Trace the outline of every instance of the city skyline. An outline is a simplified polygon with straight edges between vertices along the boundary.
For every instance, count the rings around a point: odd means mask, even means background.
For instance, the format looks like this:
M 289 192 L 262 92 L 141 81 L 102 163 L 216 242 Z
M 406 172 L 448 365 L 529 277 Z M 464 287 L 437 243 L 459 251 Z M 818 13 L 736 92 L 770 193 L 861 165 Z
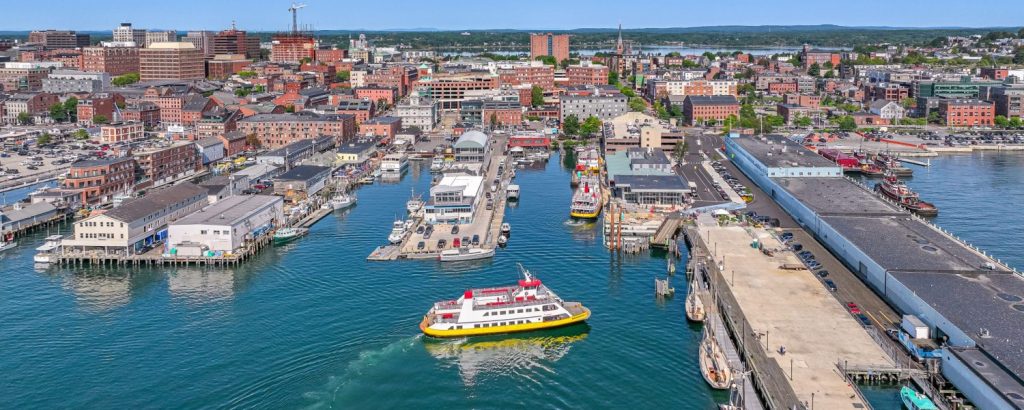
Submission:
M 800 1 L 782 1 L 769 5 L 751 0 L 739 0 L 732 5 L 738 10 L 749 10 L 749 14 L 719 13 L 714 4 L 690 4 L 683 8 L 669 1 L 645 0 L 631 6 L 632 10 L 665 8 L 666 13 L 622 13 L 614 11 L 615 3 L 604 0 L 593 2 L 585 10 L 570 2 L 521 1 L 516 9 L 503 12 L 499 19 L 491 15 L 490 9 L 460 7 L 457 1 L 443 0 L 435 3 L 431 8 L 445 13 L 408 13 L 380 19 L 367 18 L 379 9 L 379 4 L 341 3 L 313 0 L 303 2 L 309 6 L 299 12 L 299 23 L 317 30 L 415 31 L 420 30 L 564 30 L 623 26 L 629 28 L 703 27 L 712 26 L 812 25 L 829 24 L 852 27 L 935 28 L 961 27 L 965 28 L 1016 27 L 1022 24 L 1012 13 L 991 13 L 1001 3 L 983 0 L 964 10 L 951 0 L 896 2 L 873 0 L 862 2 L 862 7 L 845 9 L 830 3 L 811 3 Z M 20 31 L 47 28 L 89 31 L 107 31 L 124 21 L 148 29 L 217 30 L 230 27 L 233 21 L 242 29 L 257 31 L 287 31 L 291 22 L 287 1 L 255 1 L 243 9 L 232 3 L 213 3 L 185 0 L 180 3 L 184 9 L 194 6 L 204 8 L 205 14 L 172 14 L 161 8 L 147 8 L 145 4 L 116 0 L 101 8 L 87 3 L 42 2 L 61 6 L 48 8 L 46 14 L 39 14 L 40 3 L 14 3 L 6 6 L 10 25 L 3 27 L 4 31 Z M 396 7 L 413 2 L 392 1 Z M 957 7 L 957 14 L 944 12 Z M 542 8 L 546 13 L 535 13 Z

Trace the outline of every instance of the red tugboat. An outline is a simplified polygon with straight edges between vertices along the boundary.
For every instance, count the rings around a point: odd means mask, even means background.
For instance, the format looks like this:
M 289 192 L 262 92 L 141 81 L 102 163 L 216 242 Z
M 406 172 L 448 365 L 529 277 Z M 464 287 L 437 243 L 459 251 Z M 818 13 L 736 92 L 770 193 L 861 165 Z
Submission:
M 899 160 L 894 157 L 887 154 L 879 153 L 874 159 L 876 165 L 889 172 L 899 177 L 911 177 L 913 174 L 913 170 L 900 164 Z
M 918 194 L 910 190 L 903 181 L 900 181 L 893 173 L 887 173 L 882 182 L 875 185 L 875 190 L 885 196 L 895 201 L 908 210 L 920 216 L 927 217 L 932 217 L 937 216 L 939 209 L 929 202 L 921 201 Z

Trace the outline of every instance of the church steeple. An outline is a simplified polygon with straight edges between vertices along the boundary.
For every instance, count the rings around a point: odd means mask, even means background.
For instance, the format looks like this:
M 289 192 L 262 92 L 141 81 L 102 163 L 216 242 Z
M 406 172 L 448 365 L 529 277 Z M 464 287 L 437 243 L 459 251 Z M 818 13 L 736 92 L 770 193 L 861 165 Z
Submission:
M 616 54 L 623 55 L 625 50 L 622 37 L 622 27 L 621 22 L 618 27 L 618 37 L 616 45 Z

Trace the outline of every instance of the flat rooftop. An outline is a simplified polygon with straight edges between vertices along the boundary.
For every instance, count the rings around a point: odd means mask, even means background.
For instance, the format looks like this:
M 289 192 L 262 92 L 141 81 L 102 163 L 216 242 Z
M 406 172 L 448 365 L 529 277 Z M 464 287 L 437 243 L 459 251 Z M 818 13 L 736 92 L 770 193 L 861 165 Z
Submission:
M 1024 322 L 1024 281 L 1016 274 L 1007 272 L 950 274 L 919 272 L 892 272 L 893 276 L 963 331 L 968 332 L 981 348 L 1018 377 L 1024 373 L 1024 328 L 1018 325 Z M 978 333 L 982 329 L 988 330 L 990 337 L 981 337 Z M 1022 382 L 1017 379 L 1017 390 Z
M 1008 372 L 984 352 L 977 349 L 965 348 L 947 348 L 946 352 L 960 360 L 979 376 L 993 385 L 1007 401 L 1014 404 L 1018 408 L 1024 408 L 1024 387 L 1021 380 Z
M 770 135 L 763 137 L 740 137 L 731 139 L 751 155 L 769 168 L 809 167 L 836 168 L 836 164 L 807 149 L 800 144 L 779 135 Z
M 878 216 L 907 215 L 908 212 L 880 198 L 845 178 L 829 177 L 797 177 L 793 178 L 773 178 L 773 180 L 792 194 L 813 211 L 821 216 L 832 215 L 874 215 Z
M 983 266 L 991 260 L 918 220 L 907 215 L 900 217 L 895 216 L 879 217 L 839 216 L 826 216 L 821 218 L 855 246 L 888 271 L 928 272 L 937 273 L 962 273 L 977 272 L 985 270 Z M 1005 272 L 997 264 L 997 269 Z
M 276 202 L 283 202 L 283 198 L 278 196 L 262 195 L 248 195 L 244 196 L 230 196 L 200 210 L 188 215 L 170 225 L 233 225 L 246 219 L 253 214 Z
M 617 175 L 615 181 L 616 187 L 629 186 L 631 191 L 676 191 L 689 192 L 690 189 L 686 181 L 679 175 L 671 174 L 673 175 Z

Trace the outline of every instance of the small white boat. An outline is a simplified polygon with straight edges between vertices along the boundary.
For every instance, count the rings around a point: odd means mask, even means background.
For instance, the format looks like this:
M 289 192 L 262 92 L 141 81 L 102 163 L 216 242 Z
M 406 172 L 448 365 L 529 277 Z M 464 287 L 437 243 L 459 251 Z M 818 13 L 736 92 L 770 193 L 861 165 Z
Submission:
M 356 204 L 357 200 L 356 195 L 345 194 L 341 194 L 330 199 L 328 203 L 335 211 L 345 209 L 350 207 Z
M 413 190 L 411 197 L 409 201 L 407 201 L 407 210 L 409 214 L 414 214 L 420 211 L 425 205 L 425 201 L 419 196 L 417 196 Z
M 34 263 L 46 264 L 54 262 L 61 245 L 62 237 L 61 235 L 51 235 L 46 238 L 44 244 L 36 248 L 37 254 L 33 256 Z
M 13 232 L 9 232 L 4 238 L 0 239 L 0 251 L 4 251 L 13 248 L 17 246 L 17 243 L 13 239 Z
M 439 261 L 444 262 L 466 261 L 492 258 L 496 252 L 492 249 L 472 248 L 466 249 L 450 249 L 442 251 L 439 255 Z
M 405 226 L 405 222 L 401 220 L 397 220 L 393 222 L 393 228 L 388 238 L 389 242 L 393 244 L 397 244 L 402 242 L 406 234 L 407 230 Z
M 433 161 L 432 159 L 430 170 L 434 172 L 438 172 L 443 170 L 445 166 L 445 164 L 443 158 L 439 157 L 434 157 Z
M 285 227 L 277 230 L 273 236 L 273 242 L 278 245 L 287 243 L 307 234 L 308 230 L 307 228 L 291 227 Z
M 501 227 L 500 228 L 503 235 L 507 236 L 510 234 L 511 228 L 510 224 L 508 223 L 502 223 Z
M 506 246 L 508 241 L 508 240 L 507 236 L 503 234 L 504 235 L 500 235 L 497 240 L 497 244 L 500 246 Z
M 518 200 L 520 193 L 520 189 L 519 185 L 515 184 L 511 184 L 507 186 L 506 191 L 507 199 L 512 200 Z

